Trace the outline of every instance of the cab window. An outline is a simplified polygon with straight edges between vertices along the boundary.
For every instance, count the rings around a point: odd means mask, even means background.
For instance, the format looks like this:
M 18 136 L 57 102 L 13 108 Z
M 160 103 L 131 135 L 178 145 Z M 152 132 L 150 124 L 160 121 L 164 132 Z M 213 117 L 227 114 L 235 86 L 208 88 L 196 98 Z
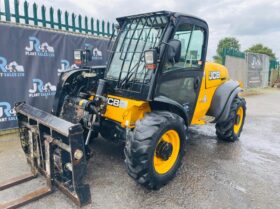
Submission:
M 178 39 L 181 43 L 181 56 L 179 62 L 175 63 L 172 63 L 168 61 L 164 67 L 163 71 L 167 71 L 181 69 L 181 68 L 186 69 L 192 68 L 195 67 L 200 67 L 202 64 L 203 43 L 204 41 L 204 32 L 202 28 L 189 24 L 181 24 L 177 29 L 177 30 L 174 35 L 173 39 Z

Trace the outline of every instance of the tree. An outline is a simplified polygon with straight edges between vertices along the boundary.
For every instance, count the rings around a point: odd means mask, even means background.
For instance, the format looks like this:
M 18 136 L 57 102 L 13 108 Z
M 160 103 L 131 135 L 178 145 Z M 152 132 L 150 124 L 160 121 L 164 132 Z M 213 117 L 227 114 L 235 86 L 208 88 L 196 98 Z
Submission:
M 265 54 L 269 56 L 271 60 L 272 59 L 276 59 L 276 57 L 272 49 L 269 48 L 259 43 L 260 44 L 256 44 L 247 49 L 246 52 L 250 52 L 254 53 Z
M 222 59 L 223 53 L 224 48 L 233 49 L 239 51 L 240 49 L 240 44 L 238 40 L 236 38 L 232 37 L 226 37 L 222 39 L 221 39 L 218 44 L 216 52 L 218 54 L 214 56 L 213 59 L 218 63 L 222 63 Z

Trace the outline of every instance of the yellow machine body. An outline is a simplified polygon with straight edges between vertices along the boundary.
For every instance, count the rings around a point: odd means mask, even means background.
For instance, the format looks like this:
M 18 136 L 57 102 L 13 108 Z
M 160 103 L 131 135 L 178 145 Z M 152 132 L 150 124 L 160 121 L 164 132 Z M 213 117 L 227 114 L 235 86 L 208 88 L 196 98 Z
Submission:
M 229 78 L 228 70 L 223 66 L 219 64 L 208 62 L 206 62 L 204 71 L 204 75 L 202 81 L 193 116 L 191 124 L 203 124 L 207 123 L 207 119 L 206 114 L 210 107 L 213 96 L 216 90 L 222 83 L 226 82 Z M 130 99 L 112 95 L 108 95 L 108 102 L 105 114 L 102 116 L 119 123 L 123 127 L 134 128 L 136 121 L 143 118 L 145 113 L 151 111 L 151 106 L 150 108 L 149 102 Z M 217 76 L 221 79 L 212 79 L 211 76 Z
M 135 126 L 136 121 L 143 118 L 145 113 L 151 111 L 151 109 L 148 102 L 144 101 L 135 100 L 121 97 L 112 95 L 108 95 L 108 101 L 106 111 L 104 115 L 104 117 L 120 123 L 121 127 L 127 127 L 131 128 Z
M 209 109 L 215 92 L 218 87 L 229 79 L 229 76 L 227 68 L 225 66 L 215 63 L 210 62 L 206 62 L 201 86 L 197 100 L 196 105 L 191 124 L 196 124 L 198 125 L 207 123 L 207 121 L 206 114 Z M 211 79 L 211 76 L 213 76 L 213 74 L 217 75 L 221 78 L 219 79 Z

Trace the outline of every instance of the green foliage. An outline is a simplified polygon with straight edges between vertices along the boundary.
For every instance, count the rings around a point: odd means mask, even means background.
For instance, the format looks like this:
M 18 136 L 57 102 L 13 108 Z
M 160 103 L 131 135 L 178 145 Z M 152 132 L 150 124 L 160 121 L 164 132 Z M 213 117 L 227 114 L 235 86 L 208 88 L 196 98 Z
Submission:
M 217 63 L 218 63 L 222 64 L 223 60 L 222 62 L 222 57 L 217 55 L 213 56 L 214 61 Z
M 229 49 L 231 49 L 239 51 L 240 49 L 240 44 L 238 40 L 236 38 L 232 37 L 226 37 L 222 39 L 221 39 L 218 44 L 216 52 L 218 54 L 213 57 L 213 59 L 218 63 L 222 63 L 223 50 L 226 48 Z
M 256 44 L 247 49 L 246 52 L 250 52 L 255 53 L 265 54 L 269 56 L 271 60 L 272 59 L 276 59 L 276 57 L 272 49 L 269 48 L 259 43 L 260 44 Z

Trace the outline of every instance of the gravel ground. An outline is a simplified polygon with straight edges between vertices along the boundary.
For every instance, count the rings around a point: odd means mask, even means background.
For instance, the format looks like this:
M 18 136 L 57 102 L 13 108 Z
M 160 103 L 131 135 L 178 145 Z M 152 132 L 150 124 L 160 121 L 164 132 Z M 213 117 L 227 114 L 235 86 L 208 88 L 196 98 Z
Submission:
M 94 155 L 89 163 L 86 181 L 90 184 L 93 203 L 83 208 L 119 208 L 123 209 L 128 208 L 216 208 L 255 208 L 278 209 L 280 204 L 280 100 L 280 91 L 271 89 L 260 95 L 251 96 L 246 98 L 248 111 L 243 133 L 240 140 L 235 143 L 227 143 L 216 140 L 214 125 L 192 127 L 190 131 L 190 139 L 187 144 L 186 151 L 182 166 L 174 179 L 168 185 L 157 191 L 149 191 L 138 185 L 126 174 L 124 163 L 123 147 L 100 139 L 96 140 L 93 144 Z M 0 181 L 25 173 L 29 170 L 22 152 L 16 135 L 8 135 L 0 137 Z M 52 194 L 38 201 L 29 204 L 22 208 L 44 209 L 55 208 L 77 208 L 65 195 L 57 191 Z M 10 200 L 45 184 L 43 177 L 5 191 L 0 191 L 0 202 Z

